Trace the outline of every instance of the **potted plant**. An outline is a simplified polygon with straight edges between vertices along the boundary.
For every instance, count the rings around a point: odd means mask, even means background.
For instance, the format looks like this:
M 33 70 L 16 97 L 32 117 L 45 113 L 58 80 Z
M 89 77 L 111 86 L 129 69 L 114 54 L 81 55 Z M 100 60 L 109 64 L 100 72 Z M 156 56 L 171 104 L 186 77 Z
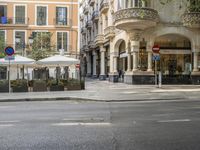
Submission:
M 9 89 L 8 80 L 0 80 L 0 92 L 9 92 Z
M 64 86 L 63 82 L 56 80 L 49 80 L 49 84 L 48 82 L 49 86 L 49 90 L 52 91 L 64 91 Z
M 15 80 L 11 81 L 11 86 L 13 90 L 13 92 L 28 92 L 28 84 L 27 80 L 23 80 L 19 79 L 21 80 Z
M 34 92 L 47 91 L 47 84 L 45 80 L 34 80 L 33 83 L 33 90 Z

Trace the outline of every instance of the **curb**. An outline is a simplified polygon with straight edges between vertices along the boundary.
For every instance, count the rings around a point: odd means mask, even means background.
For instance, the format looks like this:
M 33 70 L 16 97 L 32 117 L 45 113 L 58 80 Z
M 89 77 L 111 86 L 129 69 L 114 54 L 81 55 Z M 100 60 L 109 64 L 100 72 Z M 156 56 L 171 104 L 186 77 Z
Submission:
M 59 97 L 55 98 L 30 98 L 14 99 L 1 99 L 0 102 L 21 102 L 38 101 L 71 101 L 69 100 L 73 101 L 77 101 L 94 102 L 106 102 L 110 103 L 125 102 L 135 102 L 133 101 L 137 102 L 142 101 L 140 102 L 147 101 L 156 101 L 173 100 L 185 100 L 189 99 L 185 97 L 169 98 L 162 98 L 154 99 L 156 98 L 152 99 L 137 99 L 129 100 L 131 99 L 117 100 L 111 100 L 113 99 L 107 100 L 92 99 L 84 98 L 80 98 L 76 97 L 78 98 L 72 97 Z

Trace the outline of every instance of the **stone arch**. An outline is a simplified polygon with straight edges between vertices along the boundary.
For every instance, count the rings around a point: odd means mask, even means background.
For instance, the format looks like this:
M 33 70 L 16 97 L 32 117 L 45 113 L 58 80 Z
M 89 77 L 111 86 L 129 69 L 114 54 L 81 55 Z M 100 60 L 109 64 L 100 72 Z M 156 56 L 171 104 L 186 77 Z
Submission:
M 115 43 L 114 49 L 115 53 L 118 53 L 119 55 L 119 49 L 121 44 L 124 43 L 125 48 L 126 50 L 126 41 L 124 39 L 120 39 L 116 41 L 118 42 Z

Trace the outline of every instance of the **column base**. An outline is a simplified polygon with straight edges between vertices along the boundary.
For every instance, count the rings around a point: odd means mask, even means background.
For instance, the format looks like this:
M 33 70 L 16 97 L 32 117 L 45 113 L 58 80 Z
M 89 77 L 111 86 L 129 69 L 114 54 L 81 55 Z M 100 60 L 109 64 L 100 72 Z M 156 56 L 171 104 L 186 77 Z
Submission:
M 87 72 L 86 77 L 92 77 L 92 76 L 89 72 L 88 74 Z
M 125 74 L 124 79 L 124 83 L 129 84 L 137 84 L 135 85 L 139 84 L 142 84 L 151 85 L 155 84 L 155 77 L 153 73 L 154 72 L 147 72 L 140 71 L 136 72 L 132 72 L 132 74 L 128 73 Z
M 106 75 L 100 75 L 99 78 L 99 80 L 106 80 Z
M 198 72 L 194 71 L 196 72 L 192 72 L 191 77 L 192 84 L 196 85 L 200 85 L 200 72 L 196 71 Z
M 119 77 L 118 73 L 112 73 L 114 74 L 109 74 L 109 82 L 111 82 L 115 83 L 119 81 Z

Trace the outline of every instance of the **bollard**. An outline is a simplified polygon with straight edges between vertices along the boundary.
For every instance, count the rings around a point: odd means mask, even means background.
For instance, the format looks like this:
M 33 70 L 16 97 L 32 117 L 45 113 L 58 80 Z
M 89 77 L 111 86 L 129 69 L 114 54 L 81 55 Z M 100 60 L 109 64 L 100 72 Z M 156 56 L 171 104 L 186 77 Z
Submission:
M 160 89 L 162 86 L 162 74 L 160 70 L 159 75 L 159 84 L 158 85 Z

